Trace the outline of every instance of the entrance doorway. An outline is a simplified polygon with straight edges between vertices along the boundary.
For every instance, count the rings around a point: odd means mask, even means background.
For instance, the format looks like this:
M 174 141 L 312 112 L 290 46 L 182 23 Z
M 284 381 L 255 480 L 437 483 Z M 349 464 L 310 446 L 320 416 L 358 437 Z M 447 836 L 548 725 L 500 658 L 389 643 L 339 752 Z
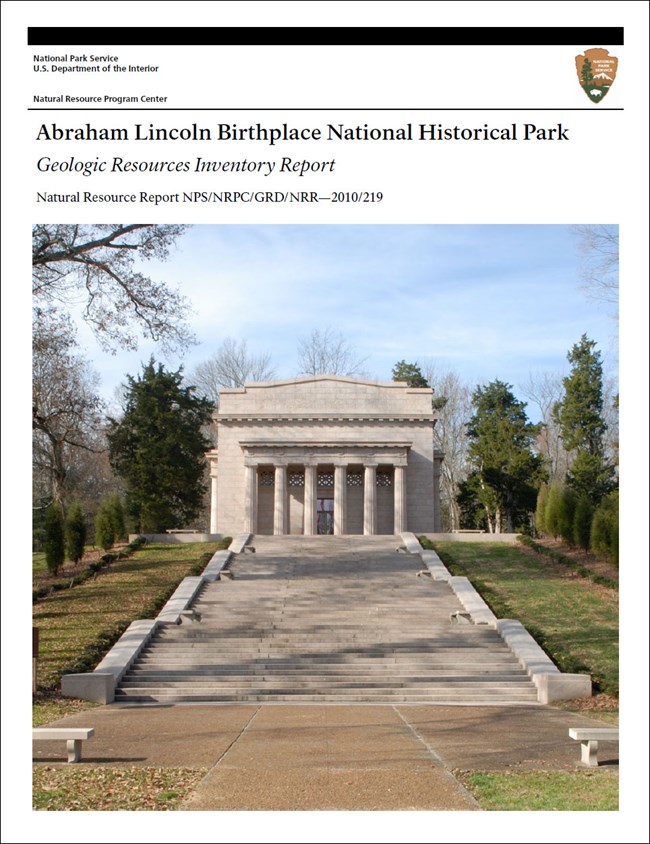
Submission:
M 317 534 L 322 535 L 331 535 L 334 531 L 334 502 L 332 498 L 317 498 Z

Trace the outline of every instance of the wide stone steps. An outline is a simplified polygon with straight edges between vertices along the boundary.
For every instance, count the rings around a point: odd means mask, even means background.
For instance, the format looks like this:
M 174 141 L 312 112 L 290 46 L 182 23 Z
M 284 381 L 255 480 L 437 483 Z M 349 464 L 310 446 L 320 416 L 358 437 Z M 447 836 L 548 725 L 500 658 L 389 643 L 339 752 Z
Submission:
M 334 636 L 343 633 L 348 636 L 350 632 L 381 638 L 396 632 L 404 638 L 429 637 L 433 634 L 449 635 L 456 632 L 450 626 L 449 616 L 443 623 L 439 621 L 406 628 L 404 623 L 387 625 L 378 620 L 361 618 L 355 623 L 325 623 L 286 624 L 280 619 L 266 625 L 247 625 L 237 628 L 229 627 L 227 619 L 210 620 L 202 617 L 202 624 L 179 626 L 179 630 L 174 630 L 172 625 L 160 625 L 160 638 L 168 636 L 173 640 L 196 639 L 214 635 L 214 630 L 219 630 L 219 636 L 225 637 L 258 638 L 265 635 L 276 636 L 279 632 L 293 637 L 328 634 Z M 499 638 L 495 631 L 487 626 L 467 624 L 467 630 L 462 632 L 466 636 L 486 636 L 495 639 Z
M 151 670 L 164 665 L 190 670 L 195 667 L 211 670 L 223 665 L 233 669 L 239 666 L 244 670 L 255 668 L 263 670 L 274 669 L 302 669 L 317 666 L 319 671 L 328 669 L 350 671 L 355 667 L 372 669 L 384 666 L 392 671 L 411 666 L 419 666 L 426 670 L 437 668 L 452 668 L 456 670 L 465 670 L 474 665 L 486 670 L 492 670 L 500 666 L 517 671 L 523 670 L 519 665 L 502 654 L 495 652 L 476 654 L 474 650 L 460 652 L 459 648 L 442 653 L 431 653 L 424 651 L 413 653 L 402 653 L 368 652 L 348 650 L 343 654 L 319 653 L 264 653 L 248 651 L 246 656 L 221 649 L 216 653 L 205 653 L 180 656 L 164 652 L 146 653 L 131 666 L 131 670 L 145 669 Z
M 313 635 L 292 635 L 283 633 L 281 627 L 276 635 L 267 631 L 264 635 L 245 637 L 204 635 L 200 637 L 191 638 L 156 637 L 156 645 L 188 651 L 211 647 L 237 648 L 256 647 L 263 645 L 308 649 L 312 647 L 331 647 L 344 649 L 345 644 L 353 642 L 360 646 L 389 649 L 395 647 L 431 648 L 460 647 L 494 648 L 502 649 L 502 642 L 499 638 L 487 637 L 479 633 L 471 632 L 459 634 L 453 633 L 450 628 L 435 635 L 409 637 L 405 631 L 382 635 L 370 635 L 364 631 L 334 632 L 329 630 Z
M 377 682 L 348 686 L 323 684 L 320 680 L 316 686 L 302 686 L 292 681 L 276 685 L 267 683 L 218 685 L 211 681 L 195 685 L 181 682 L 169 685 L 159 682 L 149 684 L 121 683 L 116 697 L 116 702 L 129 700 L 138 701 L 234 701 L 262 701 L 273 702 L 287 699 L 318 700 L 322 702 L 336 702 L 340 700 L 373 700 L 377 702 L 398 700 L 402 702 L 427 702 L 453 705 L 462 701 L 466 704 L 488 702 L 504 705 L 514 702 L 537 703 L 536 691 L 530 682 L 518 685 L 511 683 L 485 683 L 475 682 L 459 683 L 457 678 L 446 682 L 422 684 L 388 684 Z
M 407 661 L 387 662 L 378 660 L 376 664 L 354 660 L 345 663 L 305 662 L 298 665 L 283 663 L 262 662 L 245 665 L 242 660 L 223 663 L 144 663 L 133 666 L 122 682 L 127 682 L 132 678 L 172 677 L 176 679 L 193 676 L 214 676 L 216 680 L 222 676 L 247 677 L 251 676 L 292 677 L 299 679 L 305 677 L 321 678 L 358 676 L 393 677 L 419 676 L 434 678 L 442 676 L 453 676 L 461 678 L 476 676 L 483 678 L 502 677 L 527 678 L 527 674 L 520 669 L 505 663 L 495 663 L 485 664 L 476 662 L 453 665 L 445 663 Z
M 314 689 L 321 687 L 333 688 L 381 686 L 391 688 L 413 683 L 427 683 L 434 687 L 438 687 L 446 683 L 482 686 L 488 684 L 491 689 L 495 683 L 514 683 L 518 680 L 527 685 L 528 677 L 515 674 L 492 674 L 481 679 L 479 675 L 457 674 L 446 672 L 440 675 L 419 675 L 413 674 L 378 676 L 366 675 L 362 681 L 354 681 L 346 674 L 303 674 L 289 677 L 285 675 L 277 676 L 271 674 L 249 676 L 230 674 L 224 674 L 218 681 L 221 686 L 252 686 L 263 682 L 265 689 L 269 686 L 285 686 L 290 678 L 293 686 L 308 686 Z M 176 688 L 180 679 L 184 685 L 204 686 L 211 675 L 188 672 L 182 675 L 158 674 L 135 674 L 128 677 L 122 684 L 124 688 L 128 686 L 140 686 L 155 683 L 165 688 Z
M 285 648 L 268 649 L 264 648 L 229 649 L 217 648 L 218 653 L 217 663 L 223 662 L 224 658 L 231 663 L 235 661 L 242 663 L 266 661 L 293 660 L 299 657 L 316 662 L 331 662 L 330 649 L 324 647 L 321 651 L 292 650 Z M 347 646 L 341 661 L 360 663 L 367 660 L 383 661 L 389 663 L 412 662 L 427 662 L 431 664 L 439 664 L 425 647 L 419 650 L 410 648 L 387 650 Z M 175 652 L 171 655 L 164 655 L 161 660 L 146 652 L 142 662 L 138 661 L 133 665 L 150 664 L 158 664 L 162 662 L 173 662 L 187 665 L 212 662 L 211 656 L 195 652 Z M 463 663 L 469 661 L 482 661 L 490 664 L 491 660 L 482 660 L 466 648 L 460 646 L 447 650 L 445 664 L 450 665 Z M 490 656 L 496 652 L 490 651 Z
M 321 693 L 302 693 L 298 690 L 293 690 L 289 693 L 275 692 L 271 694 L 268 690 L 260 690 L 259 694 L 247 688 L 239 693 L 215 692 L 211 686 L 191 693 L 177 689 L 168 693 L 158 688 L 120 691 L 114 701 L 125 703 L 145 703 L 149 702 L 166 703 L 306 703 L 381 703 L 453 706 L 490 706 L 529 705 L 537 703 L 537 697 L 534 691 L 517 692 L 509 689 L 498 690 L 492 696 L 475 689 L 465 692 L 456 688 L 436 691 L 429 688 L 421 692 L 378 689 L 362 691 L 350 690 L 348 694 L 327 690 Z
M 166 648 L 169 652 L 193 654 L 205 649 L 215 651 L 256 649 L 299 651 L 311 652 L 324 649 L 345 653 L 350 646 L 356 650 L 368 649 L 375 652 L 410 649 L 417 651 L 424 650 L 428 652 L 449 649 L 453 650 L 479 648 L 483 651 L 502 651 L 502 647 L 494 642 L 469 641 L 447 638 L 425 638 L 409 641 L 392 641 L 357 638 L 329 638 L 323 641 L 315 640 L 292 641 L 288 639 L 275 641 L 271 636 L 258 639 L 245 641 L 221 638 L 194 643 L 166 641 L 156 643 L 156 649 Z
M 328 645 L 353 641 L 389 647 L 402 644 L 420 646 L 424 644 L 434 646 L 438 643 L 443 646 L 447 643 L 466 640 L 467 646 L 482 646 L 499 645 L 500 637 L 489 637 L 479 632 L 466 632 L 460 637 L 452 631 L 448 625 L 446 629 L 437 631 L 433 630 L 412 634 L 403 630 L 368 631 L 353 628 L 333 630 L 329 628 L 301 633 L 288 632 L 281 625 L 274 631 L 269 629 L 248 635 L 225 633 L 214 636 L 207 633 L 191 637 L 160 635 L 157 641 L 165 645 L 183 647 L 190 649 L 209 644 L 217 645 L 220 641 L 226 646 L 242 646 L 267 642 L 280 643 L 293 646 Z
M 193 605 L 202 620 L 162 625 L 126 674 L 116 692 L 116 702 L 159 702 L 424 703 L 444 705 L 524 705 L 538 701 L 535 687 L 496 631 L 484 625 L 451 622 L 449 614 L 465 611 L 447 583 L 416 576 L 422 565 L 420 558 L 396 553 L 397 538 L 332 538 L 305 538 L 255 537 L 257 553 L 240 555 L 229 565 L 234 579 L 205 584 Z
M 189 646 L 210 640 L 221 640 L 227 643 L 240 641 L 275 640 L 281 637 L 290 642 L 348 641 L 351 637 L 386 643 L 397 642 L 446 641 L 467 641 L 478 645 L 503 642 L 496 630 L 485 625 L 463 624 L 466 629 L 459 634 L 456 626 L 447 621 L 444 625 L 428 625 L 426 629 L 412 630 L 401 627 L 386 627 L 374 624 L 370 625 L 314 625 L 300 629 L 287 629 L 280 623 L 276 625 L 235 631 L 227 628 L 222 630 L 215 625 L 205 623 L 179 626 L 178 630 L 201 631 L 189 633 L 162 630 L 158 628 L 157 641 L 188 645 Z

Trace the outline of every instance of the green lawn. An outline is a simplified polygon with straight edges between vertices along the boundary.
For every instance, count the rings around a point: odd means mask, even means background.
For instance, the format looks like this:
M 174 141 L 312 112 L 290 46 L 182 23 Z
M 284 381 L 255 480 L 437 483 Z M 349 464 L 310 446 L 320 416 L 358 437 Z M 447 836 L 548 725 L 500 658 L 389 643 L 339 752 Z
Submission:
M 32 555 L 32 569 L 33 575 L 44 574 L 48 571 L 44 552 L 34 552 Z
M 48 570 L 46 562 L 45 552 L 32 552 L 32 573 L 34 577 L 38 577 L 40 575 L 48 575 Z M 68 568 L 72 567 L 76 568 L 78 564 L 74 564 L 67 557 L 63 565 L 59 571 L 59 577 L 65 577 L 64 571 L 67 565 Z M 94 546 L 86 545 L 85 548 L 85 553 L 95 550 Z
M 557 772 L 537 771 L 515 772 L 491 772 L 471 771 L 455 772 L 457 777 L 474 796 L 483 810 L 492 811 L 617 811 L 619 807 L 618 795 L 619 779 L 617 770 L 598 769 L 586 771 Z
M 33 610 L 33 623 L 40 631 L 38 674 L 39 690 L 52 691 L 59 687 L 61 673 L 91 670 L 130 622 L 138 618 L 153 618 L 183 578 L 204 569 L 205 561 L 199 563 L 202 555 L 215 553 L 218 543 L 190 543 L 173 545 L 146 545 L 127 559 L 114 561 L 95 578 L 51 595 L 35 604 Z
M 496 543 L 435 542 L 435 549 L 452 574 L 467 576 L 489 605 L 497 617 L 518 619 L 540 643 L 563 672 L 591 673 L 596 689 L 614 695 L 618 695 L 618 630 L 619 618 L 617 589 L 592 584 L 587 578 L 577 577 L 564 567 L 523 547 Z

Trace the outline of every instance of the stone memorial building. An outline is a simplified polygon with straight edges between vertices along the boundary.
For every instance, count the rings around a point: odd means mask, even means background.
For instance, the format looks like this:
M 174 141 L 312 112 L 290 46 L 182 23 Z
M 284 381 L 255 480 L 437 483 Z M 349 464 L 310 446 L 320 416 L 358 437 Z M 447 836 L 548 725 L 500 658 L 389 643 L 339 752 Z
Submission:
M 218 447 L 209 453 L 211 484 L 210 532 L 225 534 L 398 534 L 407 530 L 417 533 L 440 531 L 439 479 L 442 454 L 433 449 L 434 419 L 431 388 L 413 388 L 402 382 L 380 382 L 347 377 L 323 375 L 260 383 L 222 390 L 216 419 Z

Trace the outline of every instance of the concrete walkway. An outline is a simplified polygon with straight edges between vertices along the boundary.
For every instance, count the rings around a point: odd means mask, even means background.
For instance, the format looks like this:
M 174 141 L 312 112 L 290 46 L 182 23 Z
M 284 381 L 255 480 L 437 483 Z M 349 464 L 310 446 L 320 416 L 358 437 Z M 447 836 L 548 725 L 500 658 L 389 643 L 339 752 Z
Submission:
M 193 705 L 149 706 L 108 705 L 60 719 L 56 725 L 95 727 L 95 737 L 84 743 L 81 766 L 149 766 L 209 768 L 208 772 L 186 804 L 184 810 L 476 810 L 476 802 L 453 776 L 453 770 L 580 770 L 580 746 L 568 737 L 569 726 L 598 726 L 597 720 L 548 707 L 470 707 L 363 705 Z M 35 763 L 66 766 L 63 742 L 36 742 L 32 750 Z M 600 764 L 618 765 L 618 744 L 602 742 L 599 752 Z

